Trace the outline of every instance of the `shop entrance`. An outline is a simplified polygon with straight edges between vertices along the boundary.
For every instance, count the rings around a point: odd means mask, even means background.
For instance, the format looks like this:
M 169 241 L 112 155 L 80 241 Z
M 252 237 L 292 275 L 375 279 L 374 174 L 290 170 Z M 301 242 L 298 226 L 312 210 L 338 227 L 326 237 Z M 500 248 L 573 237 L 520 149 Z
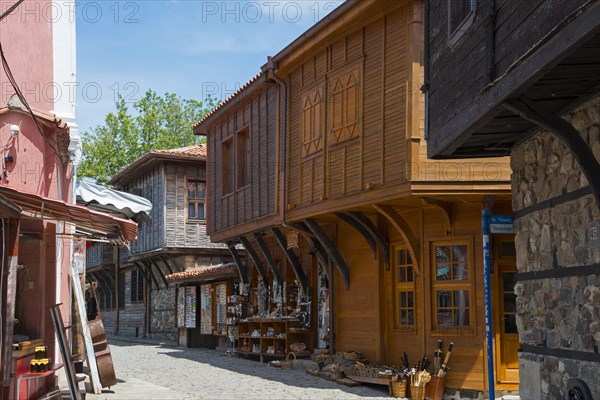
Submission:
M 501 236 L 495 242 L 495 260 L 494 265 L 497 278 L 496 291 L 496 303 L 493 310 L 496 324 L 495 333 L 495 347 L 496 379 L 499 384 L 515 384 L 519 383 L 518 354 L 519 341 L 516 323 L 516 297 L 514 292 L 516 265 L 514 238 L 510 236 Z

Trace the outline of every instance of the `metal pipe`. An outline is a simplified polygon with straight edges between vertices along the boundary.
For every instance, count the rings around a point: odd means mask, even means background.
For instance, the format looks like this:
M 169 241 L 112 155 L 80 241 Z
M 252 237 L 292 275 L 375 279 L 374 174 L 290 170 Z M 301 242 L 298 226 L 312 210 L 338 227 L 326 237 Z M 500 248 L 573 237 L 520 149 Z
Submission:
M 493 349 L 492 336 L 492 319 L 491 296 L 491 290 L 490 273 L 491 269 L 490 250 L 490 230 L 488 209 L 484 208 L 482 212 L 483 253 L 484 269 L 484 285 L 485 307 L 486 341 L 488 379 L 489 399 L 495 399 L 495 389 L 494 385 L 495 381 L 494 374 Z

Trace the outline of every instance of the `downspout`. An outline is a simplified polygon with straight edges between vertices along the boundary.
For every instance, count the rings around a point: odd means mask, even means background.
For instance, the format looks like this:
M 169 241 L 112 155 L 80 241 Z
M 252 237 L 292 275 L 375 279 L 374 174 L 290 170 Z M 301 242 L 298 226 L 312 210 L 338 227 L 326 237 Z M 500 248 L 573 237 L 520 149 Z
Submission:
M 286 197 L 285 166 L 287 162 L 286 152 L 287 142 L 287 106 L 288 90 L 286 82 L 275 74 L 275 64 L 272 57 L 270 55 L 267 59 L 267 78 L 273 79 L 279 86 L 279 105 L 281 110 L 280 117 L 281 121 L 279 126 L 281 135 L 280 145 L 279 176 L 279 209 L 281 224 L 286 227 L 290 227 L 286 220 Z

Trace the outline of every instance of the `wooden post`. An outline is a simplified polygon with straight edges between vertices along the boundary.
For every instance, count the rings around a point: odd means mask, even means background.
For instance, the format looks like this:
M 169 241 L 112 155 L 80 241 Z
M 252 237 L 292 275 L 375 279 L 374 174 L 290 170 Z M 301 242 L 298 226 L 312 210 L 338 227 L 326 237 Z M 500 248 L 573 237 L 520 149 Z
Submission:
M 88 368 L 91 375 L 91 380 L 95 394 L 101 394 L 102 390 L 99 375 L 94 348 L 89 328 L 83 293 L 80 280 L 74 264 L 72 262 L 70 269 L 71 278 L 80 321 L 82 328 L 86 350 Z M 72 360 L 63 360 L 63 362 L 66 366 Z
M 114 281 L 114 285 L 115 297 L 114 295 L 116 311 L 115 328 L 115 335 L 119 335 L 119 281 L 118 276 L 119 278 L 120 258 L 120 248 L 115 247 L 115 262 Z
M 8 267 L 8 273 L 5 275 L 7 291 L 6 296 L 6 303 L 4 315 L 4 320 L 3 353 L 4 357 L 3 362 L 3 384 L 6 388 L 10 383 L 11 367 L 12 345 L 14 322 L 18 260 L 19 238 L 19 220 L 14 225 L 14 232 L 12 232 L 10 220 L 6 223 L 3 217 L 3 232 L 4 240 L 7 244 L 6 249 L 6 256 L 2 259 L 2 263 Z M 0 297 L 2 288 L 0 286 Z

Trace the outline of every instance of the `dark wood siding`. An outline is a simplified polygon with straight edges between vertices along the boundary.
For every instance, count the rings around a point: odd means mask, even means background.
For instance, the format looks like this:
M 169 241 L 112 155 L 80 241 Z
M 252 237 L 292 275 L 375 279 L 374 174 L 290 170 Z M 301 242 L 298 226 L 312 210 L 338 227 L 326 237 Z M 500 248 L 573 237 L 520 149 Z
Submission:
M 493 66 L 492 79 L 508 72 L 512 66 L 532 48 L 537 45 L 546 37 L 568 16 L 584 4 L 588 0 L 571 0 L 567 1 L 549 0 L 500 0 L 494 2 L 496 17 L 494 32 L 494 66 L 490 61 L 489 39 L 487 29 L 490 0 L 481 0 L 477 1 L 476 16 L 472 26 L 464 34 L 460 42 L 453 47 L 449 46 L 448 25 L 448 0 L 429 0 L 429 45 L 430 51 L 429 88 L 430 131 L 432 135 L 466 108 L 472 104 L 491 81 L 489 70 Z
M 113 245 L 105 243 L 93 243 L 90 247 L 86 248 L 86 268 L 88 269 L 100 266 L 106 265 L 113 264 L 114 251 L 115 247 Z
M 264 217 L 272 215 L 276 212 L 276 201 L 277 129 L 277 97 L 274 85 L 265 84 L 240 101 L 236 108 L 226 113 L 225 116 L 208 129 L 209 175 L 208 229 L 209 233 L 217 232 Z M 235 147 L 235 134 L 245 127 L 249 127 L 249 183 L 240 189 L 235 183 L 232 193 L 224 195 L 222 185 L 222 140 L 233 137 Z

